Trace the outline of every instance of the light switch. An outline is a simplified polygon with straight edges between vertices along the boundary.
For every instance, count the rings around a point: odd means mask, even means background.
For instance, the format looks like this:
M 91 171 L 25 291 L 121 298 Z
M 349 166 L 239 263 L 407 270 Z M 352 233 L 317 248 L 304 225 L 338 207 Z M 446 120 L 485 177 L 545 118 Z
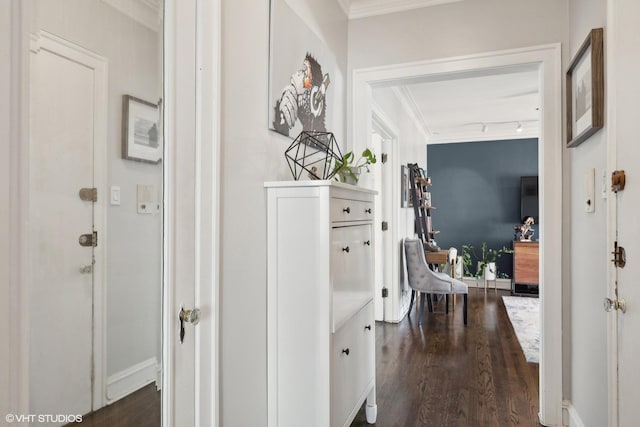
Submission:
M 155 187 L 153 185 L 149 185 L 137 184 L 137 212 L 141 214 L 151 214 L 157 212 L 157 203 L 155 191 Z
M 120 205 L 121 203 L 121 198 L 120 187 L 118 186 L 111 186 L 110 191 L 110 204 L 113 205 Z
M 585 172 L 584 179 L 584 206 L 585 212 L 592 213 L 595 211 L 595 168 L 590 168 Z

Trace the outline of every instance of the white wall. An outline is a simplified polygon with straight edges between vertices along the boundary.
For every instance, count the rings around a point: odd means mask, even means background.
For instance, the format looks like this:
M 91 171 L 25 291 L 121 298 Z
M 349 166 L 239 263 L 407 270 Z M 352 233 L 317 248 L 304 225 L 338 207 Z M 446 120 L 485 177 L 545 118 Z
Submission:
M 597 133 L 577 147 L 565 150 L 565 169 L 570 175 L 570 193 L 566 195 L 565 201 L 570 203 L 570 260 L 570 287 L 567 294 L 570 301 L 569 323 L 570 333 L 565 326 L 565 335 L 569 337 L 569 360 L 565 370 L 570 374 L 570 381 L 565 384 L 565 398 L 570 400 L 579 417 L 590 425 L 607 425 L 607 393 L 606 314 L 602 307 L 602 301 L 607 292 L 607 252 L 606 229 L 607 201 L 600 196 L 602 174 L 606 169 L 607 149 L 605 128 Z M 604 27 L 606 23 L 606 0 L 570 0 L 570 37 L 569 62 L 592 28 Z M 584 174 L 590 168 L 595 168 L 596 182 L 595 213 L 584 213 Z
M 221 224 L 220 355 L 220 394 L 221 426 L 266 426 L 267 379 L 266 374 L 266 210 L 263 185 L 264 181 L 292 179 L 283 154 L 291 141 L 268 130 L 268 60 L 269 2 L 258 2 L 247 0 L 224 0 L 222 6 L 222 136 Z M 342 88 L 346 88 L 347 22 L 346 17 L 335 0 L 296 0 L 294 5 L 313 12 L 315 29 L 323 32 L 322 37 L 338 62 L 338 70 L 330 70 L 332 83 L 328 90 L 334 90 L 333 80 L 343 78 Z M 346 117 L 345 103 L 346 93 L 335 93 L 337 101 L 328 107 L 339 111 L 341 117 Z M 345 134 L 345 121 L 335 125 L 336 136 Z M 341 149 L 346 147 L 345 141 L 340 138 Z
M 372 91 L 373 100 L 384 113 L 386 118 L 392 123 L 397 131 L 398 157 L 395 162 L 399 165 L 405 165 L 409 163 L 418 163 L 422 168 L 426 167 L 426 137 L 420 130 L 391 88 L 377 88 Z M 389 295 L 389 302 L 384 305 L 389 308 L 385 311 L 385 321 L 398 322 L 404 317 L 408 308 L 410 293 L 404 272 L 402 241 L 404 237 L 414 237 L 414 215 L 413 208 L 404 208 L 398 207 L 398 221 L 396 225 L 398 240 L 395 245 L 395 254 L 392 262 L 399 266 L 398 276 L 393 278 L 395 282 L 392 288 L 398 292 Z M 394 201 L 391 206 L 400 206 L 399 202 Z M 398 173 L 397 185 L 400 185 Z
M 111 376 L 141 362 L 155 357 L 160 360 L 160 327 L 162 232 L 160 214 L 138 214 L 136 210 L 136 184 L 154 185 L 160 202 L 162 191 L 162 165 L 151 165 L 121 159 L 122 95 L 127 94 L 155 103 L 161 96 L 159 45 L 160 34 L 151 30 L 121 13 L 100 0 L 39 0 L 34 2 L 32 29 L 40 28 L 60 36 L 107 58 L 109 79 L 108 86 L 108 185 L 121 186 L 121 206 L 108 206 L 107 225 L 107 376 Z M 107 193 L 98 197 L 110 197 Z
M 470 0 L 420 9 L 393 14 L 360 19 L 349 22 L 349 68 L 353 69 L 439 58 L 445 58 L 476 53 L 567 41 L 568 0 Z

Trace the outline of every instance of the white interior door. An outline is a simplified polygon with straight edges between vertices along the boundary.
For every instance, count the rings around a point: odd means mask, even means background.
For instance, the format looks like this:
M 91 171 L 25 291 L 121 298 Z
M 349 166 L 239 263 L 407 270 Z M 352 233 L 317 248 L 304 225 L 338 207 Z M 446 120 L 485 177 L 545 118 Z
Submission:
M 101 154 L 104 105 L 105 63 L 69 43 L 57 40 L 52 36 L 41 34 L 31 48 L 31 78 L 29 167 L 30 285 L 30 414 L 86 414 L 93 409 L 93 342 L 94 309 L 101 296 L 102 247 L 80 246 L 79 236 L 97 231 L 98 238 L 103 237 L 101 210 L 91 201 L 82 201 L 79 196 L 79 189 L 97 187 L 102 167 L 94 167 L 94 162 Z
M 384 183 L 383 180 L 383 166 L 381 157 L 382 149 L 382 137 L 376 132 L 372 132 L 372 149 L 377 157 L 377 163 L 371 167 L 374 180 L 374 188 L 378 193 L 374 200 L 375 224 L 374 223 L 375 245 L 374 280 L 375 284 L 374 305 L 374 316 L 376 321 L 384 321 L 384 308 L 385 298 L 382 297 L 382 291 L 384 287 L 388 287 L 389 283 L 385 283 L 385 261 L 383 257 L 384 253 L 385 236 L 389 231 L 382 231 L 382 222 L 390 220 L 386 216 L 384 209 L 384 196 L 382 192 Z
M 165 158 L 165 291 L 163 299 L 163 413 L 162 418 L 163 426 L 218 426 L 217 405 L 217 329 L 218 247 L 219 243 L 218 218 L 219 130 L 218 126 L 219 104 L 220 0 L 165 0 L 165 108 L 164 117 L 166 141 Z M 183 310 L 200 309 L 199 324 L 184 323 L 184 340 L 180 339 L 180 326 L 179 313 Z
M 613 42 L 609 46 L 615 58 L 612 71 L 614 75 L 608 81 L 614 80 L 611 90 L 615 91 L 608 108 L 613 108 L 615 119 L 607 125 L 615 128 L 609 133 L 614 139 L 614 164 L 611 169 L 625 170 L 628 185 L 616 195 L 610 194 L 613 205 L 613 223 L 617 222 L 617 233 L 610 237 L 626 250 L 627 262 L 624 268 L 615 268 L 617 276 L 617 299 L 626 301 L 626 312 L 618 311 L 611 315 L 617 317 L 617 367 L 613 366 L 611 374 L 615 379 L 617 370 L 618 406 L 611 409 L 618 412 L 618 426 L 638 425 L 638 402 L 640 402 L 640 373 L 637 356 L 640 352 L 640 289 L 638 282 L 640 271 L 640 263 L 637 255 L 640 254 L 640 223 L 637 218 L 640 207 L 640 186 L 637 181 L 640 171 L 640 146 L 637 141 L 637 122 L 640 115 L 640 109 L 637 100 L 640 95 L 640 83 L 637 78 L 640 68 L 640 58 L 636 55 L 628 55 L 628 52 L 637 52 L 640 48 L 640 40 L 637 36 L 637 26 L 640 21 L 640 4 L 633 0 L 621 0 L 612 5 L 614 30 Z M 612 293 L 608 297 L 615 300 L 616 294 Z

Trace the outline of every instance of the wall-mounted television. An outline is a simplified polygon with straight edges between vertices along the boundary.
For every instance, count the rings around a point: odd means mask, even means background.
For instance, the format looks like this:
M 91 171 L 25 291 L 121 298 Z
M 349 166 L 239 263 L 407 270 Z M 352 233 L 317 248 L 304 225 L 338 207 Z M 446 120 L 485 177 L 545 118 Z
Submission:
M 539 222 L 539 213 L 538 209 L 539 205 L 538 194 L 538 176 L 522 176 L 520 180 L 520 190 L 521 212 L 521 217 L 524 218 L 531 215 L 537 225 Z

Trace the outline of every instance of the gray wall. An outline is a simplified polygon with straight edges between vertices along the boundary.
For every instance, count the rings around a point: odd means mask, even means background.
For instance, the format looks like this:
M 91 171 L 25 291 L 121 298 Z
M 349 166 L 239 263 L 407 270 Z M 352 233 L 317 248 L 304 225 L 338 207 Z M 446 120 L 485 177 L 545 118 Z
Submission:
M 266 290 L 266 208 L 264 196 L 264 181 L 293 179 L 283 155 L 291 140 L 268 130 L 268 63 L 269 1 L 257 2 L 253 0 L 223 0 L 222 5 L 222 52 L 221 159 L 222 175 L 221 179 L 220 306 L 220 425 L 225 426 L 265 426 L 267 422 Z M 332 109 L 337 117 L 333 130 L 341 147 L 345 149 L 346 117 L 347 19 L 336 0 L 288 0 L 319 35 L 336 59 L 336 70 L 322 70 L 331 73 Z
M 565 344 L 565 372 L 570 375 L 569 381 L 565 381 L 565 398 L 569 399 L 585 425 L 601 426 L 607 424 L 607 393 L 606 314 L 601 306 L 603 297 L 607 294 L 607 201 L 600 197 L 601 177 L 607 166 L 607 128 L 609 124 L 605 121 L 605 127 L 576 148 L 566 149 L 565 168 L 569 188 L 565 187 L 565 209 L 570 221 L 565 222 L 570 233 L 570 260 L 569 279 L 563 291 L 570 303 L 570 310 L 565 311 L 564 326 L 564 336 L 569 338 Z M 573 57 L 591 29 L 606 26 L 606 0 L 570 0 L 570 39 L 568 56 Z M 584 173 L 591 168 L 595 169 L 596 182 L 595 213 L 585 213 L 583 208 L 584 192 Z M 605 45 L 605 53 L 612 48 Z M 607 39 L 605 27 L 605 44 Z
M 479 256 L 481 243 L 486 241 L 489 248 L 497 249 L 506 246 L 510 248 L 514 233 L 514 226 L 520 223 L 520 176 L 538 175 L 538 139 L 533 139 L 510 140 L 427 145 L 427 173 L 432 179 L 432 204 L 438 208 L 432 214 L 433 227 L 441 232 L 437 237 L 438 245 L 444 248 L 456 247 L 460 253 L 463 244 L 473 244 Z M 498 272 L 512 276 L 512 254 L 505 254 L 498 261 Z

